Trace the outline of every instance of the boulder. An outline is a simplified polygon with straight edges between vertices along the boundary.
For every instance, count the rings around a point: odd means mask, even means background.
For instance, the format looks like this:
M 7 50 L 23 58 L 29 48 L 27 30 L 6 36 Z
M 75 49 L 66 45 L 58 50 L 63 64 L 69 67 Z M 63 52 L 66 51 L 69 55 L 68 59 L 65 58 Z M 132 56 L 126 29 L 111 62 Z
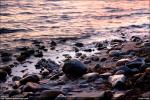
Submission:
M 77 78 L 80 77 L 87 72 L 87 69 L 85 65 L 81 62 L 79 60 L 73 59 L 74 60 L 70 60 L 66 62 L 65 62 L 62 69 L 63 71 L 66 75 L 66 76 L 71 77 Z

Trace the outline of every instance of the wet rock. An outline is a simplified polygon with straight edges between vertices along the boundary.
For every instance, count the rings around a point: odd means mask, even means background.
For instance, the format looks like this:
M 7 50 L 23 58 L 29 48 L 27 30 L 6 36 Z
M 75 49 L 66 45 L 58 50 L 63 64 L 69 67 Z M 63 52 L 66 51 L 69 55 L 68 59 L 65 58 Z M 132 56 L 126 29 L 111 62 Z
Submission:
M 1 59 L 3 62 L 7 62 L 12 60 L 12 56 L 11 58 L 12 54 L 7 52 L 2 52 L 1 55 Z
M 78 43 L 73 44 L 78 47 L 83 47 L 85 45 L 82 43 L 76 42 Z
M 18 56 L 17 56 L 16 60 L 20 62 L 25 61 L 27 59 L 25 55 L 20 55 Z
M 119 66 L 113 69 L 113 73 L 115 73 L 120 70 L 122 70 L 123 71 L 125 75 L 129 75 L 133 74 L 131 69 L 126 66 Z
M 48 76 L 50 74 L 49 70 L 45 69 L 44 69 L 41 74 L 43 76 Z
M 119 92 L 115 92 L 113 96 L 113 100 L 123 100 L 125 97 L 126 93 L 125 92 L 117 91 Z
M 99 61 L 99 57 L 98 56 L 94 56 L 90 59 L 93 61 Z
M 114 39 L 110 41 L 112 42 L 110 43 L 123 43 L 125 41 L 121 39 Z
M 112 57 L 119 57 L 123 55 L 124 53 L 122 51 L 118 50 L 113 50 L 109 52 L 109 56 Z
M 0 69 L 0 80 L 5 80 L 7 75 L 7 72 Z
M 82 54 L 83 53 L 76 53 L 76 57 L 80 57 Z
M 98 100 L 111 100 L 111 99 L 113 95 L 111 91 L 109 90 L 105 90 L 107 91 L 102 91 L 98 97 Z
M 65 62 L 62 69 L 63 71 L 66 75 L 66 76 L 70 77 L 74 77 L 75 78 L 80 77 L 84 74 L 86 73 L 87 69 L 85 65 L 81 62 L 79 60 L 73 59 L 74 60 L 70 60 L 66 62 Z
M 140 37 L 136 36 L 132 36 L 130 40 L 133 42 L 142 42 L 142 39 Z
M 2 66 L 4 67 L 0 67 L 1 70 L 5 71 L 9 74 L 11 74 L 11 67 L 9 66 Z
M 124 74 L 126 73 L 122 70 L 118 70 L 115 74 L 115 75 Z
M 35 66 L 37 69 L 45 68 L 49 70 L 50 72 L 50 68 L 52 70 L 60 68 L 59 67 L 59 65 L 55 62 L 50 59 L 46 60 L 47 59 L 43 59 L 39 60 Z
M 39 80 L 39 76 L 35 75 L 29 75 L 25 77 L 20 80 L 20 84 L 26 84 L 28 82 L 35 82 L 35 83 L 39 82 L 40 78 Z
M 94 80 L 99 77 L 99 74 L 95 72 L 91 72 L 93 73 L 88 73 L 83 75 L 83 78 L 86 80 Z
M 85 88 L 89 87 L 89 84 L 87 83 L 83 83 L 85 84 L 79 84 L 79 88 Z
M 12 79 L 12 81 L 18 81 L 22 78 L 19 76 L 13 76 Z
M 92 52 L 92 49 L 84 49 L 85 52 Z
M 107 60 L 107 58 L 101 58 L 100 61 L 103 62 Z
M 56 98 L 55 100 L 67 100 L 67 99 L 63 94 L 59 94 Z
M 125 87 L 126 77 L 122 74 L 118 75 L 115 75 L 111 76 L 110 75 L 108 79 L 110 83 L 111 83 L 114 88 L 123 89 Z
M 53 47 L 57 45 L 58 44 L 54 41 L 51 41 L 50 46 Z
M 144 64 L 143 60 L 139 59 L 136 59 L 136 60 L 128 62 L 127 64 L 126 62 L 126 66 L 132 69 L 135 68 L 136 68 L 140 69 L 143 64 Z
M 107 73 L 100 74 L 100 77 L 105 79 L 109 79 L 107 78 L 113 74 L 109 72 L 105 72 Z
M 79 48 L 77 47 L 73 47 L 73 48 L 75 52 L 79 52 Z
M 102 84 L 106 81 L 102 78 L 99 78 L 95 80 L 94 83 L 97 84 Z
M 17 29 L 5 28 L 0 28 L 0 32 L 1 34 L 8 33 L 23 32 L 28 31 L 24 29 Z
M 39 50 L 36 50 L 34 54 L 35 57 L 43 57 L 43 52 Z
M 86 60 L 85 59 L 84 64 L 88 64 L 91 63 L 91 60 Z
M 55 100 L 55 99 L 58 95 L 63 94 L 63 92 L 58 90 L 59 91 L 55 90 L 44 90 L 46 91 L 42 91 L 40 95 L 37 99 L 38 100 Z
M 25 92 L 36 92 L 39 88 L 39 84 L 31 82 L 27 82 L 27 84 L 22 87 L 22 91 Z
M 96 42 L 95 48 L 96 46 L 97 50 L 101 50 L 107 47 L 103 44 L 105 43 L 98 42 L 97 44 Z
M 121 59 L 116 62 L 116 66 L 120 66 L 125 65 L 128 61 L 129 63 L 130 59 Z
M 80 57 L 82 59 L 84 59 L 88 56 L 86 54 L 82 54 Z
M 11 97 L 15 95 L 20 94 L 20 91 L 15 89 L 16 90 L 11 90 L 9 93 L 9 97 Z

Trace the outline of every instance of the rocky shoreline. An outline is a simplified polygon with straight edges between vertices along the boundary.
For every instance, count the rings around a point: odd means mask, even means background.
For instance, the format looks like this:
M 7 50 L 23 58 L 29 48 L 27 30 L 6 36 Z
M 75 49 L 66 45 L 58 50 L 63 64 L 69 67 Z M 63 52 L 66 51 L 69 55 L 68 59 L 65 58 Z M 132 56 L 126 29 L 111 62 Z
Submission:
M 0 99 L 4 100 L 8 98 L 22 98 L 32 100 L 119 100 L 123 99 L 124 100 L 145 99 L 149 100 L 150 98 L 150 36 L 140 37 L 136 36 L 132 36 L 130 40 L 118 39 L 107 41 L 93 43 L 89 44 L 85 44 L 80 42 L 75 42 L 71 46 L 69 40 L 64 39 L 54 40 L 45 41 L 33 40 L 31 46 L 25 46 L 19 47 L 9 51 L 5 50 L 0 51 L 1 56 L 0 77 Z

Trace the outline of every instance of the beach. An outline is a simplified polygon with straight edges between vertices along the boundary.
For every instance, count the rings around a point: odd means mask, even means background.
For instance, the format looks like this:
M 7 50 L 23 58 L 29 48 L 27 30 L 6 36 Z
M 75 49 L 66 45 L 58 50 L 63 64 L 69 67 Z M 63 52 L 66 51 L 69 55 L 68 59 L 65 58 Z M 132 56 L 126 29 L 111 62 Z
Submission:
M 102 1 L 86 1 L 88 2 L 79 1 L 75 2 L 71 1 L 42 1 L 36 2 L 24 1 L 1 1 L 1 11 L 0 44 L 0 99 L 4 100 L 16 98 L 17 99 L 42 100 L 121 100 L 150 99 L 150 56 L 150 33 L 149 14 L 150 14 L 148 5 L 149 1 L 137 1 L 139 0 L 131 1 L 108 1 L 110 2 Z

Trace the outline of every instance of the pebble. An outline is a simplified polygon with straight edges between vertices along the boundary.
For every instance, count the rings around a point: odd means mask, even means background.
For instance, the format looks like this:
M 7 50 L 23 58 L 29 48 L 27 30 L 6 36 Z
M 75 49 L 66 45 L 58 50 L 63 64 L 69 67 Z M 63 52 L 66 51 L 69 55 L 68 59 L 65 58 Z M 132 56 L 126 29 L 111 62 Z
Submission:
M 109 52 L 109 56 L 112 57 L 119 57 L 123 55 L 124 53 L 122 51 L 118 50 L 113 50 Z
M 76 42 L 78 43 L 73 44 L 78 47 L 83 47 L 85 45 L 82 43 Z

